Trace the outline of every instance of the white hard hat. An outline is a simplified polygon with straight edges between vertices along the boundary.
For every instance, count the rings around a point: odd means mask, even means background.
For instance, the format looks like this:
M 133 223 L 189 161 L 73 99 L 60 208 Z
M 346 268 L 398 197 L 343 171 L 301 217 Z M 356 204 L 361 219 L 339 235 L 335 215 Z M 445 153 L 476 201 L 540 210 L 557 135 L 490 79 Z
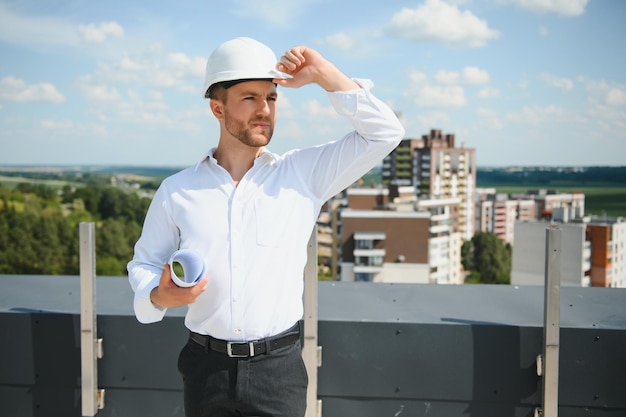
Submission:
M 208 59 L 206 67 L 203 96 L 208 99 L 208 91 L 211 85 L 219 82 L 252 79 L 265 79 L 282 78 L 286 76 L 275 69 L 277 62 L 276 56 L 269 47 L 253 39 L 245 37 L 239 37 L 225 42 L 215 49 Z

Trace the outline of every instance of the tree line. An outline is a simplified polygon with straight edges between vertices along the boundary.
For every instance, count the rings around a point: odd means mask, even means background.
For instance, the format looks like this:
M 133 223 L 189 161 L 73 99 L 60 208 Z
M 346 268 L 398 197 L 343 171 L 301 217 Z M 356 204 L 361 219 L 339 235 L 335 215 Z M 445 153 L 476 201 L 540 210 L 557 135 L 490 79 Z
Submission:
M 559 167 L 525 167 L 517 169 L 503 168 L 477 168 L 477 184 L 505 184 L 509 185 L 520 184 L 544 185 L 546 186 L 567 183 L 584 185 L 591 184 L 621 185 L 626 183 L 626 167 L 621 166 L 617 167 L 573 167 L 569 168 Z
M 35 183 L 19 183 L 13 189 L 0 184 L 0 274 L 79 275 L 79 235 L 78 226 L 80 222 L 94 222 L 96 238 L 96 273 L 100 276 L 123 276 L 127 274 L 126 265 L 133 255 L 134 245 L 140 235 L 143 221 L 151 199 L 139 196 L 135 191 L 114 187 L 99 179 L 95 178 L 80 186 L 67 185 L 61 188 Z M 511 247 L 502 243 L 494 234 L 478 232 L 471 240 L 464 243 L 461 251 L 462 265 L 467 272 L 466 283 L 506 284 L 510 282 L 511 259 Z
M 71 275 L 79 275 L 79 237 L 78 226 L 80 222 L 94 222 L 96 226 L 96 274 L 104 276 L 126 276 L 126 263 L 132 258 L 134 245 L 141 233 L 141 227 L 150 199 L 140 197 L 135 193 L 94 181 L 78 187 L 67 185 L 59 189 L 38 183 L 21 183 L 12 188 L 0 184 L 0 274 Z

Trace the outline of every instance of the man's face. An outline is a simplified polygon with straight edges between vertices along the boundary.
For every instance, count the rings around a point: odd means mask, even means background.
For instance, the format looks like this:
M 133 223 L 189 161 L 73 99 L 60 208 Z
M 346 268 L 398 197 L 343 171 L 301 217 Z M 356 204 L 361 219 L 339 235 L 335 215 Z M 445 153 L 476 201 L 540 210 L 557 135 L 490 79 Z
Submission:
M 227 99 L 224 105 L 224 122 L 227 132 L 242 143 L 252 147 L 259 147 L 267 145 L 270 141 L 273 134 L 276 112 L 276 101 L 277 97 L 276 86 L 270 81 L 246 81 L 230 87 L 227 91 Z

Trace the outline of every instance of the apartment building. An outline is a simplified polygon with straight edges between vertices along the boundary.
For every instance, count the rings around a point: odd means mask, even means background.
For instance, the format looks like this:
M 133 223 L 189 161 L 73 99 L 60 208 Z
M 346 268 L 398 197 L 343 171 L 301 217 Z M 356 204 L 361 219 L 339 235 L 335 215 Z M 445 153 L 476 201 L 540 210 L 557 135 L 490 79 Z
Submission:
M 462 282 L 460 259 L 460 237 L 456 230 L 456 222 L 455 217 L 460 203 L 460 199 L 416 199 L 414 188 L 409 186 L 397 187 L 391 186 L 390 189 L 371 189 L 349 188 L 347 192 L 347 205 L 341 209 L 337 217 L 339 223 L 335 228 L 338 234 L 338 279 L 344 281 L 457 284 Z
M 515 222 L 519 220 L 532 220 L 536 219 L 535 212 L 535 204 L 533 200 L 511 199 L 507 194 L 489 193 L 484 193 L 479 189 L 477 193 L 476 210 L 476 220 L 475 231 L 489 232 L 493 233 L 505 243 L 513 244 Z
M 585 211 L 585 197 L 584 193 L 560 193 L 554 190 L 539 189 L 541 190 L 529 190 L 526 194 L 513 195 L 512 198 L 531 199 L 535 201 L 535 210 L 539 218 L 550 220 L 562 221 L 566 222 L 577 219 L 583 219 Z
M 511 284 L 518 285 L 543 285 L 545 277 L 545 242 L 547 229 L 553 225 L 561 230 L 561 285 L 566 286 L 586 286 L 626 288 L 626 220 L 622 217 L 614 218 L 591 216 L 573 222 L 519 221 L 515 223 L 515 235 L 513 249 Z M 565 206 L 565 213 L 569 212 Z
M 565 193 L 561 194 L 556 191 L 548 190 L 531 190 L 526 193 L 509 195 L 496 192 L 495 188 L 477 188 L 476 193 L 475 214 L 475 231 L 490 232 L 495 234 L 506 243 L 513 244 L 514 240 L 514 226 L 516 221 L 552 220 L 560 222 L 579 221 L 584 217 L 584 211 L 585 197 L 583 193 Z
M 592 217 L 587 227 L 587 238 L 591 245 L 591 285 L 598 287 L 617 287 L 622 288 L 626 287 L 626 220 L 622 217 L 615 218 L 597 217 Z
M 441 130 L 431 130 L 429 135 L 425 135 L 418 139 L 404 139 L 397 148 L 383 160 L 382 182 L 386 185 L 413 186 L 417 197 L 421 199 L 454 198 L 460 199 L 458 223 L 458 230 L 462 240 L 470 240 L 474 233 L 474 195 L 476 187 L 476 165 L 475 150 L 464 146 L 456 147 L 454 134 L 443 135 Z

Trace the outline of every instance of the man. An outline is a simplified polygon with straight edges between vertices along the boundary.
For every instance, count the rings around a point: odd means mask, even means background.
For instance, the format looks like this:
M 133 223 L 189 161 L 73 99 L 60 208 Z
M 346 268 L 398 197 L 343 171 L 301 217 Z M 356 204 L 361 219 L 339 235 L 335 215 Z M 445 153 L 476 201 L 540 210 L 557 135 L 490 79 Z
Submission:
M 301 355 L 299 323 L 303 315 L 302 294 L 307 242 L 322 205 L 362 176 L 394 149 L 404 135 L 404 129 L 391 109 L 370 93 L 371 81 L 351 79 L 313 49 L 297 46 L 285 52 L 278 62 L 269 47 L 249 38 L 237 38 L 221 44 L 208 58 L 203 95 L 210 100 L 210 109 L 220 125 L 219 142 L 199 163 L 164 180 L 156 193 L 146 216 L 142 234 L 136 245 L 134 258 L 128 265 L 130 283 L 135 292 L 134 307 L 139 322 L 149 323 L 161 320 L 167 308 L 188 305 L 185 324 L 190 331 L 190 339 L 179 355 L 178 365 L 184 384 L 185 413 L 187 417 L 230 416 L 305 416 L 307 377 Z M 326 90 L 336 111 L 350 120 L 356 130 L 338 141 L 277 155 L 266 150 L 272 136 L 276 114 L 277 87 L 298 88 L 311 82 Z M 186 288 L 175 286 L 167 259 L 178 249 L 192 249 L 201 254 L 207 272 L 197 285 Z

